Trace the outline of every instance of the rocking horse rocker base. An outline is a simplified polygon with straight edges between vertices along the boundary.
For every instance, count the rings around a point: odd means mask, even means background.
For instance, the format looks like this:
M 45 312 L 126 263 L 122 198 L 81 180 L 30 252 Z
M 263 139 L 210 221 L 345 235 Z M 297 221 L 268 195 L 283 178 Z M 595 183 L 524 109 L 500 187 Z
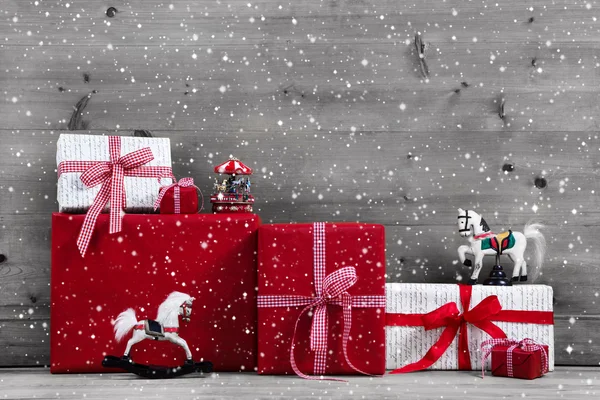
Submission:
M 177 367 L 170 367 L 151 365 L 140 364 L 132 362 L 130 358 L 126 357 L 118 357 L 109 355 L 104 358 L 102 365 L 107 368 L 118 368 L 126 370 L 126 371 L 147 379 L 167 379 L 185 375 L 196 372 L 205 373 L 211 373 L 213 370 L 213 365 L 211 361 L 197 362 L 195 363 L 186 361 L 186 363 Z
M 125 336 L 131 333 L 131 337 L 127 343 L 126 349 L 122 357 L 106 356 L 101 364 L 107 368 L 120 368 L 142 377 L 154 379 L 162 379 L 171 378 L 196 372 L 211 373 L 214 365 L 209 361 L 195 363 L 190 349 L 186 341 L 179 336 L 179 316 L 185 321 L 189 321 L 192 311 L 192 303 L 195 299 L 187 294 L 175 291 L 170 294 L 159 306 L 157 318 L 153 320 L 149 319 L 138 321 L 133 308 L 128 309 L 119 314 L 113 322 L 116 342 L 120 342 Z M 167 341 L 180 346 L 185 350 L 186 360 L 183 365 L 175 367 L 148 365 L 134 363 L 130 357 L 131 347 L 145 339 Z

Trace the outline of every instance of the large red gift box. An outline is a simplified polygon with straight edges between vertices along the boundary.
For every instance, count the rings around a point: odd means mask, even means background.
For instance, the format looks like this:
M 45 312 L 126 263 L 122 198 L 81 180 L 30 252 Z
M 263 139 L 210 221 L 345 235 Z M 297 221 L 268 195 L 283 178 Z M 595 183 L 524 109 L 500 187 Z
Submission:
M 85 259 L 80 254 L 75 243 L 85 215 L 54 213 L 52 217 L 51 319 L 51 373 L 107 372 L 101 364 L 105 355 L 123 356 L 129 334 L 119 344 L 115 341 L 111 321 L 127 308 L 134 308 L 138 320 L 155 319 L 159 304 L 173 291 L 180 291 L 195 297 L 190 323 L 180 320 L 180 336 L 187 341 L 195 361 L 206 360 L 213 361 L 215 371 L 254 371 L 256 364 L 256 252 L 259 217 L 253 214 L 241 214 L 223 216 L 206 214 L 178 215 L 124 214 L 122 232 L 109 235 L 109 215 L 101 213 Z M 186 357 L 182 348 L 166 341 L 145 340 L 134 346 L 130 355 L 136 363 L 170 366 L 182 365 Z
M 259 228 L 258 273 L 258 374 L 297 374 L 304 377 L 310 375 L 343 375 L 363 373 L 376 375 L 385 373 L 385 231 L 382 225 L 351 223 L 317 223 L 313 224 L 294 224 L 264 225 Z
M 531 380 L 543 376 L 548 370 L 548 360 L 549 348 L 547 345 L 537 346 L 535 350 L 523 349 L 519 347 L 512 349 L 511 360 L 509 360 L 508 351 L 511 346 L 505 345 L 498 346 L 494 346 L 491 352 L 491 369 L 494 376 L 512 377 Z M 544 352 L 539 347 L 544 348 Z

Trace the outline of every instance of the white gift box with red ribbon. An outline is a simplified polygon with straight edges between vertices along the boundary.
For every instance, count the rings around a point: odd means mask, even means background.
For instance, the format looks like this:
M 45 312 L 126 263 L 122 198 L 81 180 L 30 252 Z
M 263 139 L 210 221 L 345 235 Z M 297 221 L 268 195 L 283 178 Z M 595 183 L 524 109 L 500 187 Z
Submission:
M 57 165 L 59 169 L 57 196 L 60 212 L 75 213 L 85 213 L 93 203 L 100 191 L 101 185 L 90 187 L 86 186 L 80 178 L 83 172 L 67 172 L 61 171 L 61 165 L 71 161 L 94 162 L 110 161 L 111 157 L 109 146 L 109 136 L 77 134 L 61 134 L 57 142 Z M 153 212 L 154 204 L 158 196 L 161 185 L 158 179 L 150 177 L 132 176 L 125 175 L 124 179 L 125 207 L 124 211 L 134 213 Z M 120 137 L 120 156 L 124 156 L 133 152 L 146 148 L 150 148 L 153 159 L 143 164 L 144 167 L 162 167 L 171 168 L 171 157 L 170 140 L 166 138 Z M 162 184 L 170 184 L 172 179 L 168 178 L 163 180 Z M 105 211 L 109 209 L 107 204 Z
M 499 286 L 440 284 L 387 283 L 386 288 L 386 368 L 398 373 L 427 369 L 456 370 L 475 370 L 482 369 L 481 344 L 493 335 L 506 338 L 530 338 L 549 346 L 548 358 L 549 370 L 554 370 L 553 290 L 551 286 L 517 284 L 509 287 Z M 485 367 L 489 369 L 491 360 L 487 360 Z

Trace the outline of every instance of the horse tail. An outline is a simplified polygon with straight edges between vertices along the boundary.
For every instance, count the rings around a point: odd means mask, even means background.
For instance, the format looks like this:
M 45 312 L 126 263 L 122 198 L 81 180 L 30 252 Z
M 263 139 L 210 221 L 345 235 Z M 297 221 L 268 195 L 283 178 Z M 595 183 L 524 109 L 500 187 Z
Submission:
M 127 333 L 131 331 L 133 327 L 137 324 L 137 320 L 134 309 L 130 308 L 119 314 L 115 321 L 113 321 L 115 338 L 119 343 Z
M 546 239 L 540 231 L 545 226 L 541 223 L 529 222 L 525 225 L 523 233 L 526 239 L 531 239 L 535 248 L 533 248 L 534 254 L 535 268 L 532 272 L 532 278 L 535 279 L 541 270 L 545 256 L 546 250 Z

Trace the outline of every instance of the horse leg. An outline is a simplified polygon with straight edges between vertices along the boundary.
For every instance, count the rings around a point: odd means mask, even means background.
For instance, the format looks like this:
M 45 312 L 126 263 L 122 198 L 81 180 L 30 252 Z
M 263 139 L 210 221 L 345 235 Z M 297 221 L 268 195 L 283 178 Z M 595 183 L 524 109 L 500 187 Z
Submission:
M 475 256 L 475 265 L 474 270 L 471 276 L 471 278 L 468 282 L 469 285 L 473 285 L 477 284 L 477 282 L 478 276 L 482 268 L 483 264 L 484 253 L 483 252 L 479 252 L 474 254 Z
M 517 255 L 509 254 L 510 259 L 512 260 L 514 264 L 513 268 L 513 272 L 511 280 L 512 282 L 523 281 L 527 281 L 527 273 L 526 262 L 523 255 L 519 256 Z
M 129 354 L 132 347 L 134 345 L 140 342 L 146 338 L 146 336 L 142 331 L 138 331 L 134 330 L 131 339 L 128 341 L 126 349 L 122 358 L 130 362 L 130 358 Z
M 462 245 L 458 247 L 458 251 L 459 259 L 461 263 L 462 264 L 469 267 L 472 265 L 471 260 L 467 259 L 466 260 L 466 255 L 468 251 L 469 253 L 470 247 L 466 245 Z
M 520 276 L 519 279 L 520 282 L 524 282 L 527 281 L 527 264 L 525 259 L 522 259 L 521 270 Z
M 178 345 L 182 347 L 185 351 L 186 355 L 186 364 L 193 364 L 192 354 L 186 341 L 182 338 L 177 335 L 171 334 L 168 336 L 165 335 L 165 338 L 173 343 Z

